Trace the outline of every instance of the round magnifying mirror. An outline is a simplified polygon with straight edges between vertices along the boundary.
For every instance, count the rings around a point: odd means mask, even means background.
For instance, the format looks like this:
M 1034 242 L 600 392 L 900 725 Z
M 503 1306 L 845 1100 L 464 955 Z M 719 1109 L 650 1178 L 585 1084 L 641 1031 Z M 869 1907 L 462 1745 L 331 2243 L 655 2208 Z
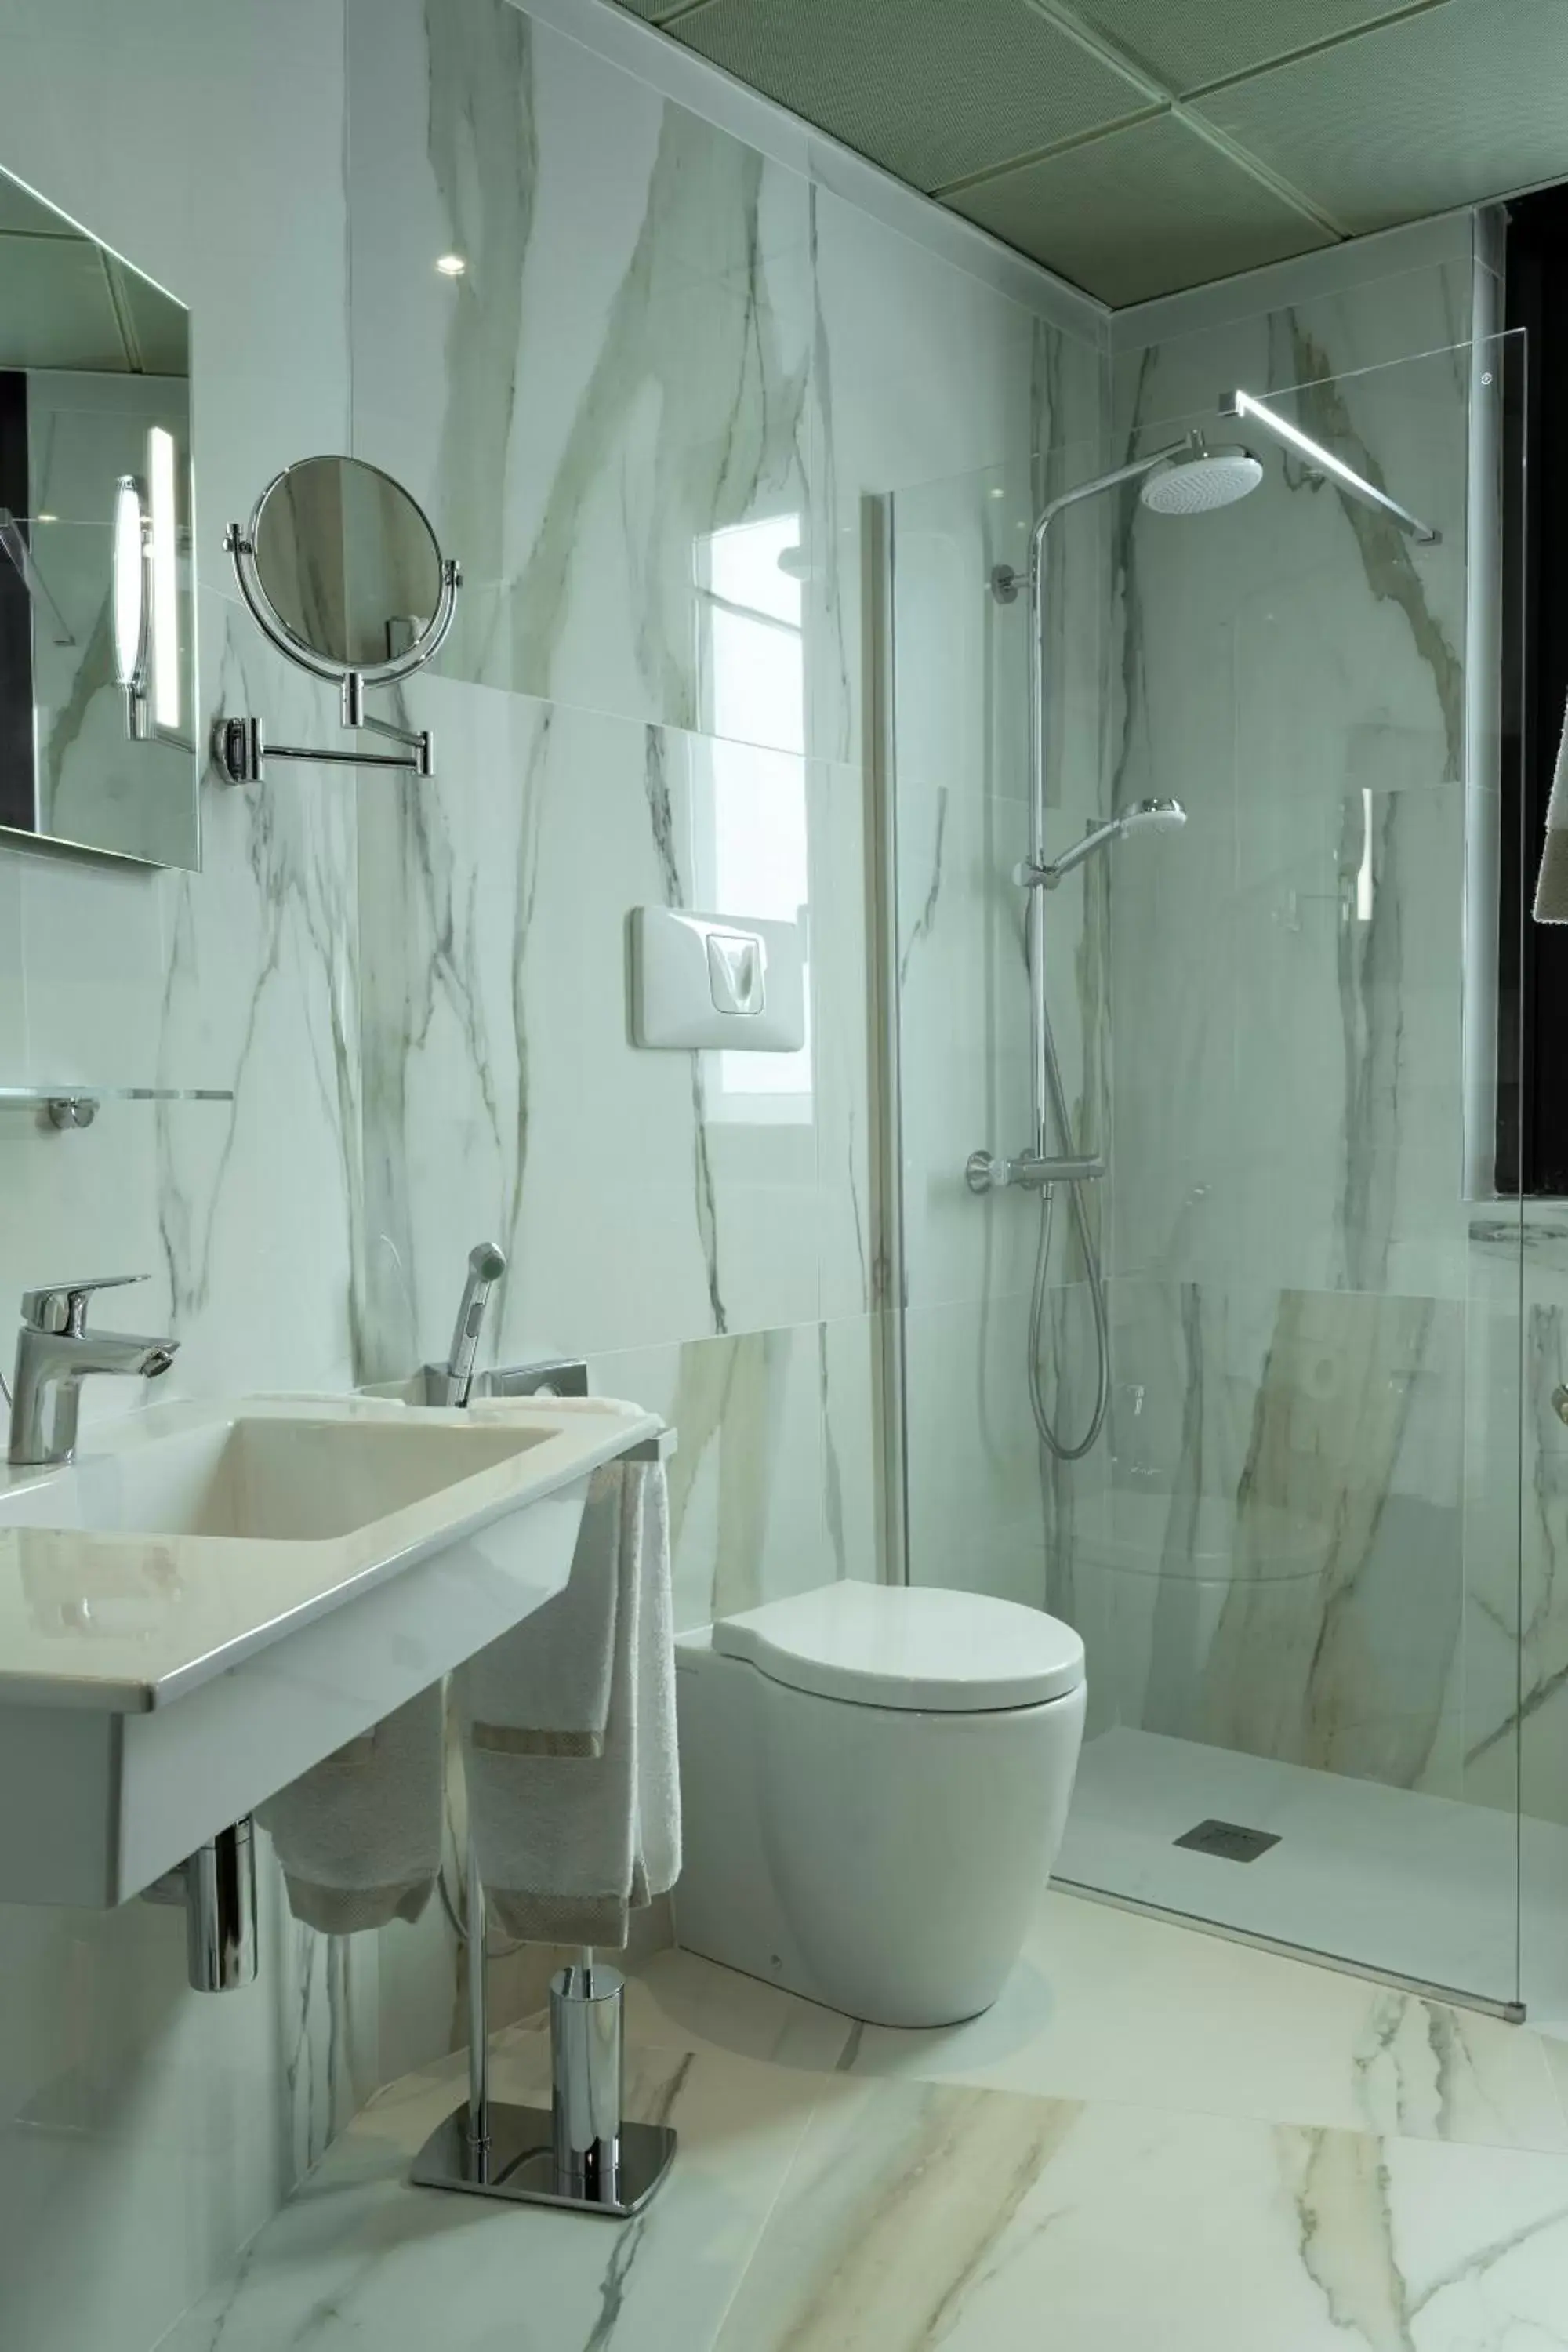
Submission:
M 457 567 L 444 562 L 434 531 L 419 505 L 394 478 L 352 457 L 322 456 L 293 463 L 268 485 L 252 517 L 247 551 L 266 614 L 259 616 L 282 633 L 286 648 L 325 675 L 357 673 L 372 682 L 404 676 L 434 653 L 450 621 Z

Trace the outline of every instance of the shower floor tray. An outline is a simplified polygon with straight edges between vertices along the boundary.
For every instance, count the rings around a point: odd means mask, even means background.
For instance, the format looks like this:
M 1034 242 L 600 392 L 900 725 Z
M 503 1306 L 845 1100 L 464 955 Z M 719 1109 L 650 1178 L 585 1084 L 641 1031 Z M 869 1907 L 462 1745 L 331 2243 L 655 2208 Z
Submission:
M 1055 1881 L 1135 1903 L 1350 1966 L 1435 1987 L 1494 2007 L 1524 2000 L 1533 2022 L 1568 2022 L 1568 1829 L 1527 1819 L 1521 1840 L 1510 1813 L 1120 1727 L 1085 1745 Z M 1278 1840 L 1241 1868 L 1227 1853 L 1180 1843 L 1199 1824 L 1218 1820 Z

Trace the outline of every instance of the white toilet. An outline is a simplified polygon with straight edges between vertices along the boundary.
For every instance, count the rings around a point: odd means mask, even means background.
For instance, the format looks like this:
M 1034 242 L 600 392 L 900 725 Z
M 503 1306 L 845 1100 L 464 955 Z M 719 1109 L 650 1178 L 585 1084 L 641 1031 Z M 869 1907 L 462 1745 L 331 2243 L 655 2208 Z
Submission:
M 771 1603 L 679 1638 L 677 1657 L 684 1864 L 674 1902 L 680 1946 L 860 2019 L 902 2027 L 931 2027 L 971 2017 L 992 2004 L 1015 1960 L 1060 1844 L 1086 1711 L 1084 1645 L 1069 1626 L 1016 1603 L 956 1591 L 883 1586 L 851 1580 Z

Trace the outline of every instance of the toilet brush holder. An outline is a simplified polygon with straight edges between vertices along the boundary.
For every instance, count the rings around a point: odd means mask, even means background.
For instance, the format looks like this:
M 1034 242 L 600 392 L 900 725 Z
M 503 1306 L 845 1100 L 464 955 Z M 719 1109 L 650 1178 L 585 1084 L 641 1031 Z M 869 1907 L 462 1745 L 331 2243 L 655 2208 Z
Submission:
M 414 2184 L 617 2219 L 628 2218 L 646 2206 L 669 2168 L 678 2142 L 672 2127 L 627 2121 L 623 2117 L 625 1982 L 619 1972 L 585 1953 L 553 1977 L 550 1994 L 551 2109 L 491 2102 L 483 1929 L 483 1895 L 471 1857 L 468 1873 L 469 1968 L 469 2095 L 467 2103 L 447 2117 L 421 2147 L 410 2173 Z

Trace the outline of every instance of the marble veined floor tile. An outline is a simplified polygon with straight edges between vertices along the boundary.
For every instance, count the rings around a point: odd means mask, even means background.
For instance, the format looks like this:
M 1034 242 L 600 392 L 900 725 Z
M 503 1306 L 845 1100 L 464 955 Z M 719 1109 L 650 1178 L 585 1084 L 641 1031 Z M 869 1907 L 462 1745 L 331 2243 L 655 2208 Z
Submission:
M 1014 2095 L 951 2084 L 839 2083 L 820 2105 L 718 2340 L 718 2352 L 1029 2352 L 1050 2346 L 1079 2352 L 1525 2352 L 1568 2345 L 1568 2158 L 1385 2139 L 1354 2132 Z
M 162 2352 L 268 2352 L 308 2343 L 314 2352 L 707 2352 L 808 2122 L 821 2079 L 711 2053 L 627 2047 L 627 2116 L 672 2122 L 680 2137 L 677 2172 L 645 2214 L 624 2225 L 410 2187 L 405 2177 L 412 2154 L 463 2095 L 465 2060 L 405 2077 L 370 2105 L 250 2249 L 234 2279 L 195 2308 L 166 2339 Z M 539 2105 L 550 2100 L 547 2036 L 517 2028 L 495 2038 L 494 2095 Z
M 657 1953 L 627 1980 L 626 2031 L 632 2043 L 663 2048 L 718 2051 L 788 2068 L 821 2073 L 834 2072 L 846 2058 L 856 2032 L 855 2024 L 838 2012 L 685 1950 L 670 1949 Z
M 1037 1911 L 1021 1961 L 994 2009 L 963 2025 L 926 2033 L 863 2026 L 845 2061 L 853 2074 L 941 2079 L 1022 2093 L 1152 2105 L 1303 2126 L 1368 2130 L 1385 2136 L 1568 2152 L 1568 2126 L 1553 2080 L 1553 2054 L 1568 2092 L 1568 2042 L 1552 2053 L 1538 2033 L 1374 1982 L 1055 1891 Z

